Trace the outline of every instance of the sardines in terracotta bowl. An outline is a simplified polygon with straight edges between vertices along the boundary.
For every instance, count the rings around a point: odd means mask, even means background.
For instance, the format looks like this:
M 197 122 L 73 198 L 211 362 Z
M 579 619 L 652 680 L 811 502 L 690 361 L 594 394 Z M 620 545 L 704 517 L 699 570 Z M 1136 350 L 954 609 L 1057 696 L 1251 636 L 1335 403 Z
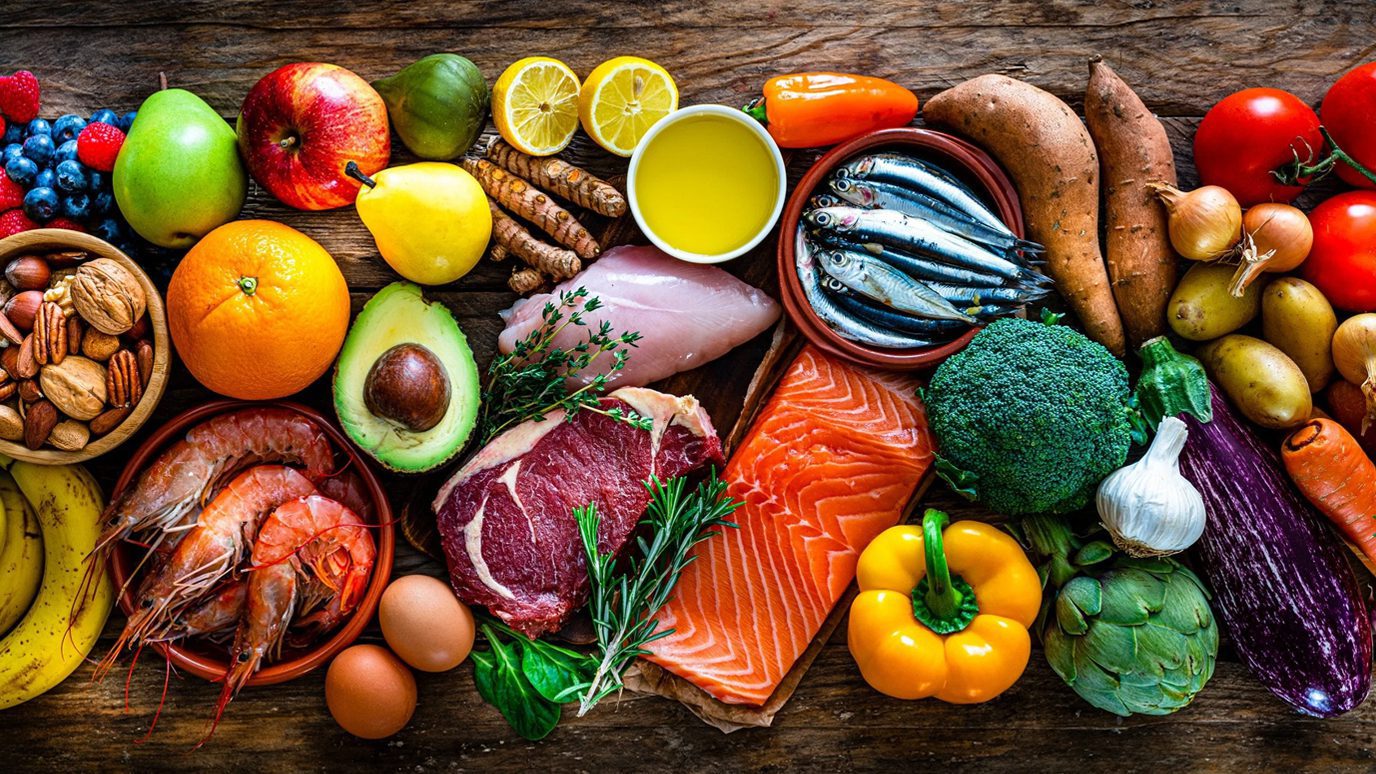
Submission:
M 1044 250 L 1026 239 L 1016 190 L 997 164 L 978 148 L 952 135 L 916 127 L 874 131 L 836 147 L 810 168 L 792 195 L 783 217 L 778 259 L 783 301 L 790 317 L 810 341 L 824 350 L 863 364 L 907 371 L 931 367 L 965 346 L 980 326 L 995 318 L 1017 314 L 1052 293 L 1051 280 L 1039 271 Z
M 110 551 L 110 566 L 128 622 L 96 673 L 101 676 L 122 655 L 152 645 L 175 666 L 211 681 L 224 681 L 220 709 L 244 685 L 268 685 L 292 679 L 319 667 L 357 638 L 371 617 L 390 576 L 395 544 L 390 507 L 378 480 L 340 431 L 318 412 L 296 404 L 218 401 L 182 413 L 149 437 L 134 454 L 112 493 L 99 551 Z

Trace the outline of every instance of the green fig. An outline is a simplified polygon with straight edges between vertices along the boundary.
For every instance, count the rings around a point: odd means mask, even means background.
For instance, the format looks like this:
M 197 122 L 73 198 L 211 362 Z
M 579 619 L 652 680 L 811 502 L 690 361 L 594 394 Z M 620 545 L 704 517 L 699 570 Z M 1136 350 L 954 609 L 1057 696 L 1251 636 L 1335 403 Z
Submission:
M 441 53 L 424 57 L 390 77 L 377 80 L 373 85 L 385 102 L 392 125 L 406 147 L 419 157 L 430 160 L 450 160 L 463 154 L 473 145 L 486 123 L 490 100 L 489 86 L 475 64 L 466 58 L 455 54 Z
M 180 89 L 164 89 L 149 96 L 141 105 L 118 156 L 112 175 L 113 196 L 126 221 L 139 235 L 158 246 L 185 249 L 191 247 L 201 236 L 238 216 L 247 194 L 247 176 L 238 154 L 237 138 L 234 128 L 210 106 L 193 93 Z

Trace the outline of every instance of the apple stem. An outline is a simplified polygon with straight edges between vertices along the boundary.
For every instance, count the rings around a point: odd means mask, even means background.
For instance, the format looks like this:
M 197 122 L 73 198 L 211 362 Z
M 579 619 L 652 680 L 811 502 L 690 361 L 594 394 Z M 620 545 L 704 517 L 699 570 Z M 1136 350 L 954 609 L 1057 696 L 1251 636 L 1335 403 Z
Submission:
M 357 163 L 353 161 L 349 161 L 346 165 L 345 170 L 346 175 L 359 181 L 370 188 L 375 188 L 376 184 L 372 178 L 362 172 Z
M 165 72 L 161 71 L 159 73 L 159 90 L 168 90 L 168 80 Z
M 291 148 L 297 144 L 298 138 L 294 135 L 288 135 L 279 141 L 279 146 L 285 150 Z

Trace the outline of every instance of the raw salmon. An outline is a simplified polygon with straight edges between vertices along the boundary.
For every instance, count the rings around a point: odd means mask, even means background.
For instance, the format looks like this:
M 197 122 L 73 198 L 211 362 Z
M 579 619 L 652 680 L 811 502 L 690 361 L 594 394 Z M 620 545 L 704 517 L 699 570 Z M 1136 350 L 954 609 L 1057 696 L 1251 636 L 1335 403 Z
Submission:
M 858 555 L 877 534 L 899 522 L 932 460 L 932 446 L 915 380 L 851 365 L 808 347 L 796 359 L 723 473 L 731 496 L 744 502 L 732 517 L 740 529 L 730 529 L 698 546 L 696 560 L 685 570 L 672 598 L 659 615 L 661 628 L 673 628 L 674 632 L 652 644 L 649 659 L 727 703 L 762 705 L 809 644 L 854 577 Z

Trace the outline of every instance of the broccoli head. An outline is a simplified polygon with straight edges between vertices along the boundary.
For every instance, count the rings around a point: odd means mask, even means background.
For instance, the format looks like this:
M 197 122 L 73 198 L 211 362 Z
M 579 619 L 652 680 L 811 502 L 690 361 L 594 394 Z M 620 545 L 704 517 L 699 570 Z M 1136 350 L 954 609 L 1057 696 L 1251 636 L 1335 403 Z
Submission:
M 1006 515 L 1064 513 L 1085 507 L 1099 482 L 1124 464 L 1131 442 L 1133 410 L 1125 365 L 1103 347 L 1067 326 L 1012 318 L 998 320 L 976 335 L 965 349 L 948 358 L 934 373 L 926 393 L 929 422 L 939 452 L 938 470 L 957 490 Z

